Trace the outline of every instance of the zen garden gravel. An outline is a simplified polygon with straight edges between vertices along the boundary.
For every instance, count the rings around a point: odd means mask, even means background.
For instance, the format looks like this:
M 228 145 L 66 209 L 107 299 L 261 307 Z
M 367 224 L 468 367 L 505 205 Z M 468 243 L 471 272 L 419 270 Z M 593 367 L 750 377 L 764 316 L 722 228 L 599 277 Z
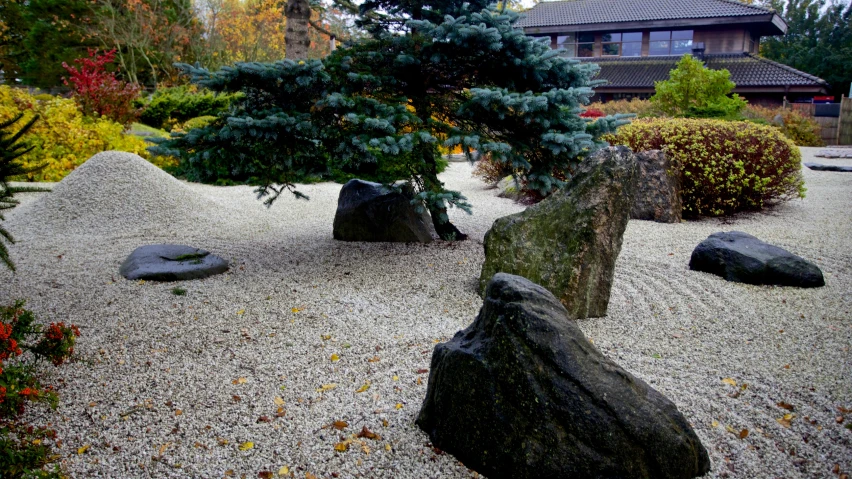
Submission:
M 57 412 L 37 411 L 58 430 L 60 462 L 73 477 L 298 477 L 457 478 L 478 476 L 453 457 L 431 447 L 429 440 L 413 423 L 425 394 L 432 348 L 472 322 L 482 302 L 475 291 L 483 259 L 482 238 L 494 219 L 523 209 L 471 176 L 471 165 L 453 162 L 441 179 L 470 198 L 475 215 L 454 212 L 451 219 L 472 238 L 466 242 L 419 244 L 346 243 L 332 240 L 332 224 L 340 184 L 327 183 L 302 186 L 310 201 L 284 197 L 267 210 L 248 187 L 215 187 L 179 182 L 147 163 L 109 152 L 109 161 L 87 163 L 49 194 L 21 194 L 24 204 L 11 212 L 5 225 L 20 241 L 10 249 L 19 273 L 0 271 L 0 303 L 24 297 L 42 321 L 71 321 L 81 328 L 75 359 L 51 377 L 61 397 Z M 630 221 L 617 264 L 608 317 L 579 321 L 583 332 L 602 352 L 670 398 L 691 423 L 712 457 L 712 478 L 826 478 L 852 471 L 852 248 L 852 175 L 803 169 L 808 196 L 759 213 L 673 224 Z M 745 285 L 687 269 L 692 249 L 712 232 L 741 230 L 817 263 L 825 275 L 826 287 L 812 289 Z M 202 280 L 164 283 L 124 280 L 117 268 L 136 246 L 172 242 L 205 249 L 230 261 L 230 272 Z M 356 437 L 364 426 L 379 437 Z M 852 159 L 822 160 L 848 166 Z M 818 149 L 803 149 L 806 162 Z

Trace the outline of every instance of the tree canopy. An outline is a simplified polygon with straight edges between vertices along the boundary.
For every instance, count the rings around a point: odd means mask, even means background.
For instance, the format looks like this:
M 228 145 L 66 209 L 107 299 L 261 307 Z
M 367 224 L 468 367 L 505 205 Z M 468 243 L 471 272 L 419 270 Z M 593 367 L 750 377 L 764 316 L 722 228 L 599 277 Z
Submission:
M 445 239 L 464 237 L 448 220 L 447 208 L 471 209 L 462 193 L 445 189 L 436 171 L 440 145 L 478 151 L 518 170 L 530 188 L 546 194 L 563 184 L 553 173 L 568 171 L 584 155 L 605 144 L 597 138 L 619 125 L 621 120 L 610 116 L 591 122 L 577 116 L 592 95 L 597 66 L 565 58 L 513 26 L 520 19 L 518 13 L 454 0 L 407 1 L 384 4 L 379 0 L 362 8 L 361 22 L 372 32 L 369 38 L 343 46 L 323 60 L 240 63 L 213 72 L 188 65 L 180 66 L 197 83 L 218 92 L 243 92 L 243 98 L 213 124 L 161 142 L 154 151 L 181 155 L 199 180 L 224 175 L 255 178 L 270 205 L 284 190 L 294 191 L 293 179 L 297 173 L 326 170 L 330 165 L 355 168 L 363 164 L 395 164 L 408 173 L 405 178 L 416 192 L 412 202 L 429 210 L 438 234 Z M 387 18 L 369 14 L 373 9 L 383 9 Z
M 720 70 L 713 70 L 708 68 L 699 60 L 687 54 L 680 59 L 675 69 L 671 71 L 669 80 L 655 82 L 655 95 L 651 97 L 650 101 L 664 113 L 673 116 L 712 117 L 723 117 L 735 115 L 746 106 L 747 102 L 735 94 L 728 97 L 735 85 L 730 79 L 730 72 L 724 69 Z

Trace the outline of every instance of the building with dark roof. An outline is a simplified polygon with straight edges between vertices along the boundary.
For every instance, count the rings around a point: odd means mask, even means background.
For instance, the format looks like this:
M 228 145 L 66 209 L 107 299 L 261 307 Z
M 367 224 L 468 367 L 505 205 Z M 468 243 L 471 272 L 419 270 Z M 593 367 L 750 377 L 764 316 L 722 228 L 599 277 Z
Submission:
M 526 33 L 562 50 L 564 55 L 599 64 L 601 68 L 598 78 L 607 80 L 608 84 L 594 88 L 602 100 L 651 96 L 654 91 L 654 82 L 668 79 L 669 73 L 683 54 L 689 53 L 703 60 L 708 68 L 729 70 L 736 87 L 734 91 L 752 102 L 768 104 L 781 103 L 784 98 L 793 101 L 825 94 L 828 84 L 819 78 L 758 56 L 760 37 L 785 34 L 788 26 L 773 10 L 728 0 L 566 0 L 544 2 L 534 6 L 518 24 Z

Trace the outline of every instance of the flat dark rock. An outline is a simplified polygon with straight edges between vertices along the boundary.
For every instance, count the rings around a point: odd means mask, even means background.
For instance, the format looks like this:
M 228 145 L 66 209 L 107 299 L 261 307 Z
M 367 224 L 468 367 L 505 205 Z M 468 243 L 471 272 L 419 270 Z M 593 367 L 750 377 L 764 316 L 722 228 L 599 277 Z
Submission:
M 181 280 L 199 279 L 222 273 L 228 270 L 228 265 L 227 261 L 204 250 L 184 245 L 164 244 L 142 246 L 134 250 L 120 267 L 120 274 L 130 280 L 174 281 Z
M 816 171 L 822 171 L 845 172 L 852 172 L 852 166 L 828 165 L 810 162 L 807 162 L 803 164 L 810 169 Z M 849 155 L 852 157 L 852 154 Z
M 821 287 L 825 284 L 822 272 L 816 265 L 779 247 L 766 243 L 751 235 L 738 231 L 713 233 L 698 245 L 692 253 L 689 265 L 692 270 L 701 271 L 717 275 L 729 281 L 761 285 L 778 285 L 802 287 Z
M 467 466 L 491 479 L 623 479 L 687 479 L 705 474 L 711 468 L 708 454 L 687 420 L 670 400 L 601 354 L 586 338 L 557 298 L 546 289 L 519 276 L 497 272 L 487 286 L 483 307 L 473 324 L 434 349 L 426 397 L 416 421 L 435 446 L 454 455 Z

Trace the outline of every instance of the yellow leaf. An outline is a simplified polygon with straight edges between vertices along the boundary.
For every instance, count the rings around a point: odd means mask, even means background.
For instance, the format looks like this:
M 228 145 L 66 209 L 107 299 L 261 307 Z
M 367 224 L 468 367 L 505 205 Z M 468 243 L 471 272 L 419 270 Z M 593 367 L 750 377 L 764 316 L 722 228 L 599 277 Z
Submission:
M 240 444 L 239 449 L 241 451 L 245 451 L 254 448 L 254 443 L 249 441 L 247 441 Z
M 385 419 L 383 419 L 382 422 L 383 427 L 388 427 L 389 424 L 387 420 Z
M 385 446 L 385 450 L 387 451 L 391 451 L 391 449 L 392 449 L 390 444 L 386 444 Z
M 291 308 L 291 312 L 294 313 L 298 313 L 303 310 L 296 307 L 292 307 L 294 308 Z
M 340 442 L 336 444 L 335 443 L 334 449 L 339 452 L 343 452 L 347 451 L 349 446 L 348 442 L 344 441 L 345 442 Z
M 722 379 L 722 381 L 723 383 L 736 387 L 737 385 L 736 381 L 731 378 L 726 378 Z
M 315 390 L 318 392 L 322 392 L 331 390 L 337 387 L 337 383 L 329 383 L 321 386 L 321 387 Z
M 330 340 L 332 336 L 330 335 L 321 335 L 321 338 L 323 341 Z
M 398 381 L 399 379 L 400 378 L 396 375 L 394 375 L 392 379 L 394 380 L 392 381 Z
M 183 411 L 179 409 L 175 411 L 175 415 L 178 416 L 183 414 Z
M 91 447 L 90 444 L 87 444 L 83 446 L 79 448 L 78 448 L 77 452 L 79 456 L 80 455 L 83 454 L 88 451 L 89 448 Z
M 397 408 L 395 409 L 401 409 L 403 408 L 403 404 L 401 403 L 397 403 L 395 407 Z
M 278 474 L 280 476 L 284 476 L 289 474 L 289 469 L 287 466 L 283 466 L 279 469 Z
M 281 406 L 286 402 L 280 397 L 275 397 L 273 400 L 276 406 Z
M 40 445 L 42 441 L 40 440 L 42 439 L 35 439 L 31 442 L 35 445 Z
M 718 421 L 714 420 L 713 422 L 712 420 L 711 426 L 714 428 L 718 427 L 719 425 Z
M 367 382 L 355 391 L 357 393 L 361 393 L 366 391 L 370 388 L 370 384 L 368 380 Z
M 244 377 L 240 377 L 232 381 L 232 384 L 245 384 L 247 381 L 248 380 Z
M 241 315 L 245 313 L 245 309 L 241 309 L 235 314 L 240 315 Z
M 330 356 L 330 360 L 333 362 L 335 362 L 339 361 L 340 358 L 339 357 L 337 354 L 333 354 Z

